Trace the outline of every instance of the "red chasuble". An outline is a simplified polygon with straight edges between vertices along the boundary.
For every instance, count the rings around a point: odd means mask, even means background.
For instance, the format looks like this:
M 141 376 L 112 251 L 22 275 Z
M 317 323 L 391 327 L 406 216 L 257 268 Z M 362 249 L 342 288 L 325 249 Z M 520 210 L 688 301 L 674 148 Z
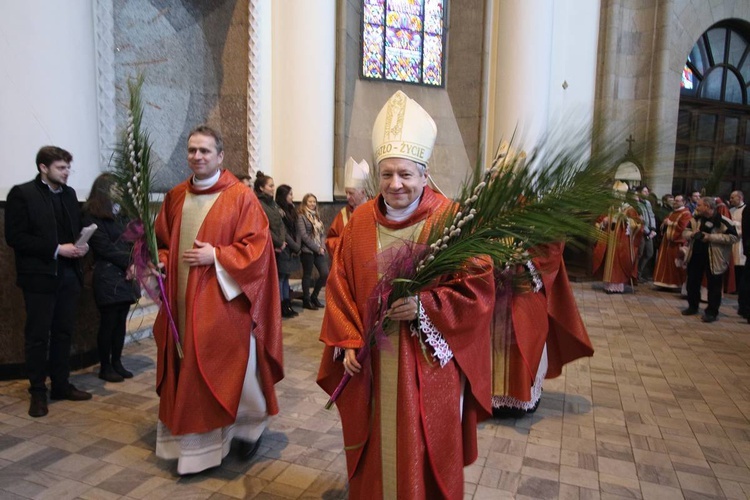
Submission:
M 350 499 L 383 498 L 380 400 L 397 397 L 396 456 L 398 468 L 398 498 L 463 498 L 463 466 L 471 463 L 477 458 L 476 423 L 492 414 L 489 403 L 490 383 L 489 329 L 494 292 L 492 267 L 488 260 L 473 262 L 465 274 L 447 277 L 419 295 L 424 310 L 452 350 L 454 357 L 442 368 L 436 359 L 426 359 L 417 338 L 410 335 L 409 322 L 400 322 L 398 348 L 398 394 L 380 394 L 381 351 L 375 346 L 361 373 L 353 377 L 337 401 L 342 423 L 350 487 Z M 407 220 L 397 223 L 386 220 L 381 196 L 357 208 L 345 229 L 335 255 L 326 290 L 327 304 L 320 338 L 326 344 L 317 383 L 331 395 L 344 374 L 341 360 L 334 360 L 334 348 L 360 348 L 369 325 L 363 320 L 371 315 L 369 298 L 378 281 L 378 226 L 399 230 L 426 221 L 420 237 L 423 243 L 441 213 L 453 203 L 426 187 L 419 208 Z M 466 377 L 462 419 L 460 413 L 462 377 Z
M 680 289 L 686 279 L 686 270 L 675 263 L 676 259 L 684 259 L 680 252 L 680 248 L 686 244 L 682 234 L 692 217 L 689 211 L 685 206 L 680 209 L 673 211 L 662 224 L 663 238 L 658 253 L 654 271 L 654 285 L 665 288 Z
M 281 320 L 279 290 L 272 246 L 267 219 L 256 196 L 232 174 L 224 170 L 215 186 L 203 191 L 194 191 L 189 179 L 167 193 L 155 226 L 159 247 L 159 260 L 165 264 L 167 290 L 173 315 L 185 314 L 185 331 L 181 333 L 183 340 L 184 360 L 178 358 L 165 309 L 161 309 L 154 325 L 154 336 L 157 346 L 157 368 L 156 389 L 160 397 L 159 417 L 173 435 L 204 432 L 229 425 L 235 421 L 249 355 L 251 330 L 256 338 L 259 381 L 265 398 L 269 415 L 279 413 L 274 384 L 283 378 Z M 179 248 L 180 230 L 185 196 L 188 191 L 197 194 L 221 193 L 206 216 L 197 235 L 197 239 L 212 244 L 218 261 L 241 288 L 242 294 L 230 301 L 226 300 L 220 288 L 214 265 L 192 267 L 189 272 L 185 302 L 187 311 L 178 311 L 176 297 L 179 254 L 169 250 Z
M 614 283 L 629 284 L 638 278 L 637 274 L 638 252 L 642 234 L 642 223 L 637 211 L 631 206 L 626 204 L 618 210 L 611 210 L 609 218 L 609 222 L 604 230 L 605 238 L 596 244 L 593 255 L 593 269 L 595 275 L 602 278 L 605 283 Z
M 343 208 L 342 208 L 334 219 L 327 234 L 325 243 L 329 255 L 333 256 L 343 231 L 353 212 L 353 210 L 348 204 Z
M 495 317 L 493 324 L 493 383 L 493 396 L 510 396 L 522 402 L 527 402 L 532 400 L 531 387 L 535 380 L 545 345 L 547 346 L 548 366 L 546 378 L 557 378 L 562 372 L 563 366 L 579 358 L 592 356 L 594 351 L 585 327 L 581 319 L 570 284 L 563 258 L 564 242 L 544 246 L 533 251 L 534 257 L 532 261 L 544 285 L 541 291 L 536 293 L 532 290 L 514 291 L 510 297 L 499 290 L 496 298 Z M 510 319 L 506 316 L 509 307 Z

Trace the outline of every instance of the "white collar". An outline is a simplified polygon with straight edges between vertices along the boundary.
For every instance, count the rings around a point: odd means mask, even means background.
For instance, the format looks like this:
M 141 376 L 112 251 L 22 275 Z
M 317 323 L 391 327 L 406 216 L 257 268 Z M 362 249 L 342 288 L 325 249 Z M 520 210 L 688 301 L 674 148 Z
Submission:
M 391 221 L 398 222 L 405 220 L 415 212 L 419 204 L 421 196 L 413 202 L 408 206 L 404 208 L 400 209 L 394 208 L 390 206 L 384 201 L 386 209 L 386 218 Z
M 218 169 L 216 173 L 213 176 L 206 179 L 197 179 L 193 174 L 192 181 L 193 187 L 197 190 L 201 191 L 209 189 L 217 183 L 221 174 L 221 169 Z
M 50 191 L 51 192 L 55 194 L 59 194 L 63 192 L 63 188 L 60 184 L 56 190 L 51 187 L 45 180 L 40 177 L 41 182 L 47 186 Z

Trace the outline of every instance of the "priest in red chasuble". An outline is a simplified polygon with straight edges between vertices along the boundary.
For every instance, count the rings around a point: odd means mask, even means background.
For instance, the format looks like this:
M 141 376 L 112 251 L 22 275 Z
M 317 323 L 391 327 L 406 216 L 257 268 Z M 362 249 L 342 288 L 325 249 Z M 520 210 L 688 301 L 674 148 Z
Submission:
M 279 288 L 268 222 L 260 203 L 252 191 L 228 171 L 222 169 L 223 147 L 219 132 L 204 125 L 193 130 L 188 139 L 188 164 L 194 175 L 167 193 L 155 225 L 160 261 L 164 266 L 168 304 L 185 354 L 179 358 L 165 303 L 161 309 L 154 326 L 154 337 L 158 348 L 156 389 L 160 397 L 156 455 L 161 458 L 178 460 L 177 473 L 188 474 L 218 466 L 229 451 L 232 438 L 241 441 L 240 449 L 251 455 L 256 449 L 268 417 L 279 412 L 273 384 L 283 379 Z
M 367 191 L 367 186 L 369 174 L 369 164 L 364 160 L 358 163 L 350 156 L 345 165 L 345 189 L 347 204 L 344 208 L 342 208 L 334 219 L 327 234 L 325 242 L 329 255 L 333 256 L 344 228 L 348 222 L 354 210 L 359 206 L 368 201 L 369 197 Z
M 341 416 L 348 471 L 350 499 L 397 498 L 410 499 L 463 498 L 463 467 L 477 459 L 476 422 L 490 416 L 490 380 L 489 331 L 494 293 L 493 269 L 489 259 L 466 263 L 466 272 L 445 276 L 416 295 L 397 299 L 389 304 L 384 332 L 361 363 L 356 354 L 364 347 L 379 306 L 376 289 L 380 276 L 390 271 L 396 255 L 407 246 L 425 242 L 433 225 L 440 223 L 440 215 L 452 206 L 452 202 L 428 187 L 427 166 L 438 131 L 433 120 L 422 107 L 399 90 L 388 101 L 376 119 L 373 131 L 373 148 L 381 194 L 354 211 L 340 238 L 326 288 L 327 304 L 320 337 L 325 346 L 317 383 L 331 395 L 346 372 L 352 377 L 335 402 Z
M 661 229 L 663 237 L 658 253 L 654 273 L 654 285 L 661 288 L 680 290 L 686 280 L 686 272 L 683 266 L 677 262 L 684 260 L 684 255 L 680 250 L 688 244 L 682 235 L 692 217 L 690 212 L 685 205 L 684 195 L 678 194 L 674 196 L 673 210 L 667 218 L 662 222 Z

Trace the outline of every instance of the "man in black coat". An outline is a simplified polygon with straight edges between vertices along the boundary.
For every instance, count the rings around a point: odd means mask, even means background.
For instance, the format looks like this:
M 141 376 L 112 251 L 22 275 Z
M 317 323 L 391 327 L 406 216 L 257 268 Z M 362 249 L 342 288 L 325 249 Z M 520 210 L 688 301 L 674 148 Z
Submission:
M 75 190 L 67 186 L 72 155 L 64 149 L 54 146 L 43 146 L 37 154 L 36 162 L 39 173 L 34 180 L 13 187 L 7 197 L 5 220 L 6 242 L 14 249 L 17 274 L 17 284 L 23 291 L 26 312 L 25 337 L 25 353 L 27 374 L 29 378 L 31 399 L 29 416 L 40 417 L 48 414 L 46 378 L 48 373 L 51 381 L 50 398 L 76 401 L 90 399 L 92 394 L 76 389 L 69 381 L 69 358 L 77 305 L 82 285 L 82 273 L 80 259 L 88 250 L 88 245 L 76 246 L 75 242 L 81 230 L 81 214 Z

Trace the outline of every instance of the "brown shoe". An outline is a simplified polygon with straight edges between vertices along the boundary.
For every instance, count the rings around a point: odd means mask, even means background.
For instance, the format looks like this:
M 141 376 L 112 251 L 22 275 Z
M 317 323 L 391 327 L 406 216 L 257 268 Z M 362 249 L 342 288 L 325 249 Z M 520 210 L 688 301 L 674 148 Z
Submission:
M 89 400 L 93 397 L 90 393 L 76 389 L 72 384 L 68 384 L 68 386 L 65 391 L 61 393 L 52 392 L 49 397 L 53 400 L 59 400 L 80 401 Z
M 46 393 L 32 393 L 30 405 L 28 415 L 35 418 L 42 417 L 48 414 L 47 396 Z

